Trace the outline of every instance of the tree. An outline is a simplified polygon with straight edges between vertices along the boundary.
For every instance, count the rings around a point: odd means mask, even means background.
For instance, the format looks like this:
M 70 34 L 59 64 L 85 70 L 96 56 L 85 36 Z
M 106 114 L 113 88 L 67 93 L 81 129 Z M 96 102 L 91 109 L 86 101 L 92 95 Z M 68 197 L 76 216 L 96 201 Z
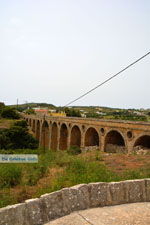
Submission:
M 67 116 L 72 117 L 81 117 L 81 114 L 79 110 L 69 109 L 70 108 L 65 108 L 65 112 Z

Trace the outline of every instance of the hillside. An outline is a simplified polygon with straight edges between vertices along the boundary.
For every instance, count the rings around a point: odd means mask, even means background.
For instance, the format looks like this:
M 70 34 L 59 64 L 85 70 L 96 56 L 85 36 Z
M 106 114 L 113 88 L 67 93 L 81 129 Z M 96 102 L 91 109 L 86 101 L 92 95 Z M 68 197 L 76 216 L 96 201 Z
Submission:
M 19 111 L 23 111 L 29 109 L 40 107 L 41 108 L 47 108 L 52 110 L 61 111 L 66 111 L 70 110 L 70 112 L 72 111 L 76 112 L 75 111 L 80 113 L 82 117 L 90 118 L 107 119 L 129 120 L 134 121 L 150 121 L 150 109 L 124 109 L 107 107 L 99 106 L 69 106 L 68 108 L 58 107 L 52 104 L 46 103 L 38 103 L 30 102 L 32 103 L 19 104 L 18 106 L 14 105 L 11 105 L 11 107 L 13 107 L 19 110 Z M 73 114 L 78 117 L 78 113 L 70 113 L 69 116 L 74 116 Z

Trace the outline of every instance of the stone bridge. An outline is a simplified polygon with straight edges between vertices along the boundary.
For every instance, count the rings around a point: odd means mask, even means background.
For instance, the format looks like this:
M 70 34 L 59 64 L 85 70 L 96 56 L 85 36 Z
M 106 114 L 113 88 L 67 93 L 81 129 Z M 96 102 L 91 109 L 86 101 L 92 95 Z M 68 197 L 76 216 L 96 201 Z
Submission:
M 53 117 L 44 115 L 23 115 L 24 118 L 28 123 L 34 135 L 39 141 L 39 145 L 47 149 L 59 150 L 63 150 L 68 149 L 72 146 L 77 146 L 83 149 L 97 148 L 102 151 L 109 152 L 113 152 L 119 151 L 129 153 L 133 151 L 136 146 L 140 146 L 143 148 L 150 149 L 150 122 L 117 121 L 119 120 L 104 120 L 87 118 L 67 117 Z

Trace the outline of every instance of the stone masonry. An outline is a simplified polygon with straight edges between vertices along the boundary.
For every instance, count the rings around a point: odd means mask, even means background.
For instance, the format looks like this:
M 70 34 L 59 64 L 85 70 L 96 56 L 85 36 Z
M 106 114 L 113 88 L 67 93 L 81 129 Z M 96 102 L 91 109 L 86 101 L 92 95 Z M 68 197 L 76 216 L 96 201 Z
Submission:
M 72 146 L 77 146 L 82 149 L 95 148 L 93 147 L 97 148 L 102 151 L 111 152 L 115 152 L 115 148 L 117 149 L 116 152 L 121 152 L 128 153 L 133 152 L 136 146 L 143 146 L 143 148 L 150 149 L 150 122 L 117 121 L 119 120 L 102 120 L 86 118 L 56 117 L 45 116 L 35 115 L 23 115 L 24 119 L 27 121 L 35 137 L 39 140 L 40 145 L 48 149 L 59 150 L 57 149 L 63 150 L 68 149 Z
M 117 205 L 130 203 L 145 202 L 150 202 L 150 179 L 142 179 L 140 180 L 131 180 L 118 182 L 104 183 L 102 182 L 98 183 L 82 184 L 74 186 L 70 188 L 65 188 L 59 191 L 47 194 L 42 195 L 40 198 L 27 200 L 23 203 L 5 207 L 0 209 L 0 225 L 42 225 L 57 218 L 67 215 L 75 211 L 84 210 L 84 209 L 100 207 Z

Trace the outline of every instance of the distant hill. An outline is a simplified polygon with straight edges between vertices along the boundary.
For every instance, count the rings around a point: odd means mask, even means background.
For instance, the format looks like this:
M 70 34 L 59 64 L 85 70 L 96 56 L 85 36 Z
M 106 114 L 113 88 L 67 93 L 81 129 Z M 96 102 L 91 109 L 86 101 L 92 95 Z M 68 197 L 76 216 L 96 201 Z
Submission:
M 36 103 L 33 102 L 29 103 L 19 104 L 18 107 L 15 105 L 11 105 L 11 106 L 16 108 L 21 112 L 27 109 L 30 109 L 38 107 L 46 107 L 50 109 L 54 109 L 57 111 L 64 111 L 68 110 L 72 111 L 76 111 L 80 112 L 81 116 L 84 117 L 90 118 L 107 119 L 129 120 L 134 121 L 150 121 L 150 110 L 148 109 L 124 109 L 114 108 L 103 106 L 69 106 L 69 107 L 65 109 L 62 107 L 58 107 L 52 104 L 46 103 Z
M 53 104 L 45 103 L 36 103 L 32 102 L 30 103 L 18 104 L 19 107 L 51 107 L 56 108 Z M 8 106 L 15 107 L 16 107 L 16 105 L 10 105 Z
M 21 111 L 25 110 L 29 108 L 43 107 L 47 107 L 52 109 L 56 109 L 56 106 L 52 105 L 54 104 L 44 103 L 36 103 L 32 102 L 30 103 L 18 104 L 18 106 L 16 105 L 8 105 L 11 107 L 18 108 L 19 111 Z

